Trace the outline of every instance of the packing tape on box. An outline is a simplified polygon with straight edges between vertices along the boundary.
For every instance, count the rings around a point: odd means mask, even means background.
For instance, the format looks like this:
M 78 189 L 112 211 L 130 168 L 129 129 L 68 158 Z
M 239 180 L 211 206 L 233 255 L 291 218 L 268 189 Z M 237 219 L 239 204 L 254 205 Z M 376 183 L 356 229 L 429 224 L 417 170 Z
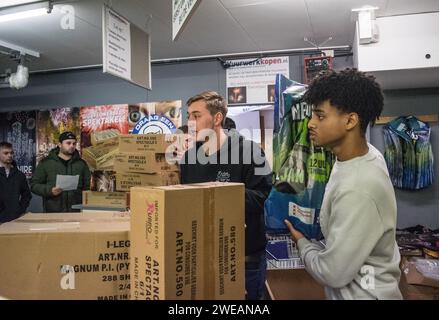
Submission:
M 49 223 L 41 225 L 42 224 L 38 224 L 38 227 L 30 226 L 29 229 L 31 231 L 45 231 L 60 230 L 75 229 L 79 229 L 80 227 L 80 222 L 66 222 L 64 223 Z

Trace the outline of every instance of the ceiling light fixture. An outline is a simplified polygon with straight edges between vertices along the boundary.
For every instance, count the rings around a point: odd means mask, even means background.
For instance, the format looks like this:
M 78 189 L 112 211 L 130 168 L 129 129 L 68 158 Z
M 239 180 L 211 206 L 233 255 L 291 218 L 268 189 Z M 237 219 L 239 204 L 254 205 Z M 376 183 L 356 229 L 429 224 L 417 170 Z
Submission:
M 53 6 L 53 1 L 36 1 L 36 2 L 6 7 L 0 9 L 0 23 L 5 22 L 18 20 L 32 17 L 39 16 L 51 13 Z

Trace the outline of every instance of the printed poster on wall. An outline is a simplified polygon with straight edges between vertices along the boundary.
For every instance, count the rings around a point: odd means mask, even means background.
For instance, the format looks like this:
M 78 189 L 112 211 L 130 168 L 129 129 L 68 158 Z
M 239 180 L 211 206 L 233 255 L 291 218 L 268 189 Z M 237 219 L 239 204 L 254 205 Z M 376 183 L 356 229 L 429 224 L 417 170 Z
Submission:
M 170 120 L 176 128 L 180 127 L 182 124 L 182 100 L 176 100 L 172 101 L 166 101 L 131 104 L 129 106 L 129 130 L 131 133 L 140 120 L 153 115 L 163 116 Z M 156 133 L 169 133 L 167 132 L 160 132 L 159 126 Z
M 37 122 L 37 163 L 47 156 L 50 150 L 56 147 L 58 144 L 60 134 L 66 131 L 72 131 L 80 140 L 80 126 L 79 117 L 80 109 L 78 108 L 63 107 L 60 108 L 42 111 L 38 111 Z M 77 149 L 80 150 L 80 146 L 78 142 Z
M 14 155 L 14 159 L 17 165 L 17 168 L 25 174 L 28 179 L 30 179 L 34 170 L 36 153 L 36 111 L 25 111 L 21 112 L 16 112 L 0 113 L 0 141 L 5 141 L 10 143 L 13 145 Z
M 81 148 L 85 148 L 94 145 L 98 142 L 121 134 L 128 134 L 128 104 L 118 104 L 116 105 L 88 106 L 81 107 L 80 112 L 81 142 Z
M 289 78 L 289 56 L 275 57 L 255 59 L 243 59 L 226 61 L 229 66 L 226 72 L 227 100 L 229 105 L 274 103 L 275 93 L 275 86 L 276 74 L 282 74 Z

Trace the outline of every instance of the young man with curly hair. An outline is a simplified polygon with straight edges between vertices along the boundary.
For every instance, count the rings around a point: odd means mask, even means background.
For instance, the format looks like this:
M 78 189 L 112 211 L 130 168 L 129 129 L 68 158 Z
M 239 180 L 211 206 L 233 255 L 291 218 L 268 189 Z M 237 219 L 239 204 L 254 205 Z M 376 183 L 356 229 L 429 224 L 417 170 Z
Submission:
M 325 147 L 331 150 L 337 158 L 327 185 L 320 213 L 320 221 L 322 232 L 325 238 L 325 245 L 309 241 L 298 231 L 294 228 L 295 220 L 285 221 L 298 248 L 307 271 L 320 283 L 325 286 L 327 299 L 402 299 L 398 286 L 400 275 L 399 263 L 400 257 L 395 237 L 397 211 L 395 195 L 384 159 L 380 152 L 367 142 L 365 135 L 368 124 L 373 125 L 383 110 L 383 96 L 379 85 L 374 78 L 354 69 L 348 69 L 339 72 L 332 71 L 324 74 L 312 81 L 304 98 L 305 102 L 313 106 L 313 114 L 308 126 L 311 140 L 315 145 Z

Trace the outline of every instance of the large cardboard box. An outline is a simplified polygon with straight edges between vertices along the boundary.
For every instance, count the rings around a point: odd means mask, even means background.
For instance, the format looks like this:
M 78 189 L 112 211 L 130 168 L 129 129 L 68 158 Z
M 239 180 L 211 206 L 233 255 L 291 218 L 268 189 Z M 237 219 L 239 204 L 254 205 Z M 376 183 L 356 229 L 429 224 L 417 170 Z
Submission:
M 129 216 L 113 216 L 116 214 L 79 214 L 52 213 L 50 214 L 28 214 L 17 220 L 0 225 L 0 296 L 11 299 L 129 299 L 129 262 L 129 226 Z
M 244 266 L 245 262 L 244 233 L 245 220 L 244 205 L 244 185 L 228 183 L 208 183 L 204 184 L 144 188 L 136 187 L 131 189 L 131 208 L 132 212 L 131 229 L 132 244 L 131 251 L 131 283 L 133 299 L 245 299 Z
M 88 206 L 99 206 L 113 208 L 111 207 L 118 208 L 125 208 L 129 207 L 129 193 L 123 192 L 103 192 L 87 191 L 83 191 L 83 205 Z
M 243 184 L 235 183 L 208 182 L 190 185 L 204 189 L 204 206 L 205 222 L 204 226 L 205 240 L 205 298 L 211 300 L 240 300 L 245 299 L 245 189 Z
M 109 211 L 101 210 L 97 213 L 87 214 L 80 212 L 58 213 L 29 213 L 12 222 L 26 223 L 35 222 L 48 222 L 52 223 L 61 222 L 123 222 L 129 222 L 131 215 L 129 211 Z
M 121 172 L 117 172 L 115 176 L 116 180 L 116 190 L 121 191 L 130 191 L 130 187 L 147 186 L 160 186 L 175 185 L 180 183 L 179 174 L 178 172 L 167 171 L 169 172 L 161 172 L 154 174 L 130 173 Z
M 164 153 L 169 152 L 168 147 L 174 144 L 180 143 L 181 135 L 171 134 L 127 134 L 123 135 L 119 135 L 119 151 L 122 152 L 135 153 L 148 151 L 158 153 Z
M 203 199 L 203 190 L 195 187 L 183 187 L 179 185 L 173 186 L 150 188 L 135 187 L 131 189 L 131 210 L 132 214 L 131 223 L 131 298 L 135 300 L 180 299 L 204 299 L 204 270 L 203 266 L 204 256 L 204 235 L 203 231 L 204 219 L 204 203 L 195 199 Z
M 119 172 L 151 173 L 154 173 L 166 171 L 179 171 L 178 163 L 168 163 L 166 159 L 165 154 L 161 154 L 152 152 L 134 153 L 125 153 L 119 153 L 115 156 L 114 165 L 114 171 Z

